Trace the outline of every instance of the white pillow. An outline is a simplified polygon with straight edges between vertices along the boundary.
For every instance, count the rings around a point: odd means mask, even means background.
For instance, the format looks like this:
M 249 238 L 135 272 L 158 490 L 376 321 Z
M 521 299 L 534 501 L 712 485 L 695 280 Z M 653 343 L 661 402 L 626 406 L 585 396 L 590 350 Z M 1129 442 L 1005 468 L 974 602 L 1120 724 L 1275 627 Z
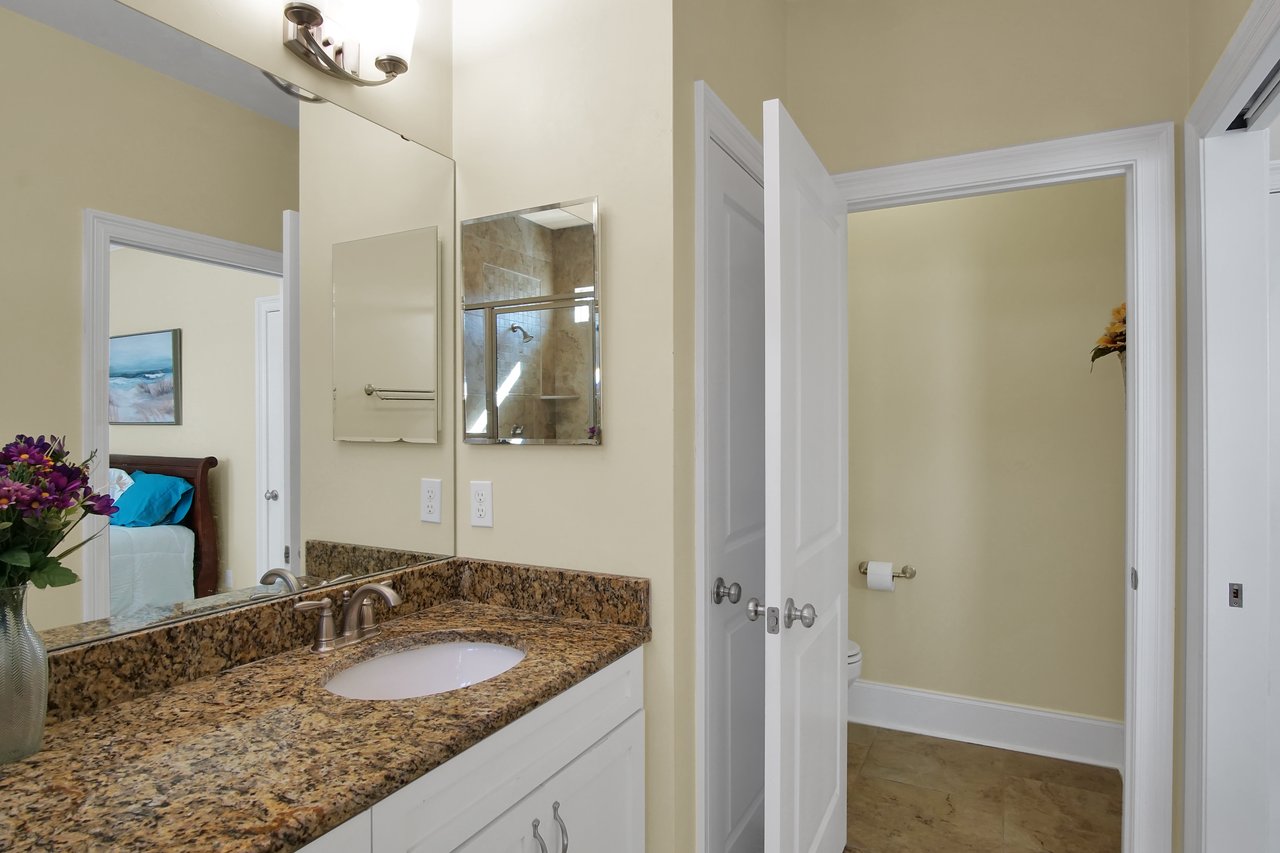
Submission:
M 122 469 L 114 468 L 109 468 L 108 475 L 108 493 L 113 501 L 118 500 L 123 493 L 134 483 L 133 479 Z

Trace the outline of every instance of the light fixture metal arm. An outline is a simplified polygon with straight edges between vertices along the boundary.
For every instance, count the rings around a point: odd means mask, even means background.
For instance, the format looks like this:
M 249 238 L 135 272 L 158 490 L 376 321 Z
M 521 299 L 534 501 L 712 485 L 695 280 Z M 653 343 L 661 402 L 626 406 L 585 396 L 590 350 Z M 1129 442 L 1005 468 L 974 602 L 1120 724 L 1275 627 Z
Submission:
M 379 80 L 369 80 L 351 72 L 336 55 L 341 54 L 358 69 L 359 45 L 355 43 L 335 42 L 325 39 L 321 31 L 324 24 L 323 15 L 317 7 L 308 2 L 288 2 L 284 9 L 285 25 L 285 45 L 300 58 L 319 70 L 354 85 L 368 87 L 384 85 L 409 70 L 407 61 L 399 56 L 390 55 L 378 56 L 373 64 L 387 76 Z
M 368 87 L 385 85 L 395 79 L 401 71 L 385 71 L 387 76 L 380 80 L 371 81 L 349 72 L 333 59 L 315 37 L 311 27 L 299 24 L 297 31 L 300 38 L 308 49 L 306 58 L 315 66 L 338 78 L 358 86 Z

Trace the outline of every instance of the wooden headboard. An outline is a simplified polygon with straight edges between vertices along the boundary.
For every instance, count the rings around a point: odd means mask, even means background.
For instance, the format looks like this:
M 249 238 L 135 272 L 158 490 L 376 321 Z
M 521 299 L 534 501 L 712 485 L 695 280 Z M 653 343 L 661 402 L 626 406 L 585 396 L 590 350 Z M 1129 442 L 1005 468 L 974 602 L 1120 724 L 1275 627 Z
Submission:
M 192 529 L 195 535 L 194 586 L 196 598 L 211 595 L 217 591 L 219 572 L 218 538 L 208 477 L 209 470 L 218 465 L 217 457 L 188 458 L 116 454 L 109 456 L 111 467 L 122 469 L 130 474 L 139 470 L 154 474 L 178 477 L 191 483 L 194 489 L 191 509 L 181 524 Z

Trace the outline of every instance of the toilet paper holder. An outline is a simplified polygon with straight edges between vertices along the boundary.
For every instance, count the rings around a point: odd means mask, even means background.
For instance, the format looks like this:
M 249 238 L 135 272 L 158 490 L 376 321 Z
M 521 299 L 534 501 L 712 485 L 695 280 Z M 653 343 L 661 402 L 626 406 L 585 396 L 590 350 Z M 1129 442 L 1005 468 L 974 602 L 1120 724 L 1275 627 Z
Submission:
M 912 565 L 904 565 L 900 571 L 893 571 L 892 576 L 896 579 L 912 579 L 916 577 L 917 571 Z M 864 576 L 868 574 L 868 561 L 864 561 L 859 564 L 859 572 Z

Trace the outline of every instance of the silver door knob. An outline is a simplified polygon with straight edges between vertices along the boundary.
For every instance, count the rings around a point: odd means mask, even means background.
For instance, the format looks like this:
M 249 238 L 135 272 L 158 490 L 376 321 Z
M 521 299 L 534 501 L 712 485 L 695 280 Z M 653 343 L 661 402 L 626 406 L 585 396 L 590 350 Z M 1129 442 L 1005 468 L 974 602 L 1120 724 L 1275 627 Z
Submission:
M 797 619 L 806 628 L 812 627 L 816 619 L 816 611 L 812 604 L 807 604 L 800 608 L 796 608 L 794 599 L 788 598 L 785 605 L 784 614 L 784 626 L 789 629 Z
M 715 584 L 713 590 L 713 603 L 720 604 L 727 598 L 731 604 L 737 604 L 741 597 L 742 590 L 740 584 L 736 582 L 730 585 L 726 585 L 722 577 L 716 577 Z
M 766 606 L 757 599 L 753 597 L 747 602 L 747 616 L 750 621 L 756 621 L 766 612 Z
M 279 495 L 278 490 L 272 489 L 264 492 L 264 499 L 270 501 L 275 501 L 279 499 Z

